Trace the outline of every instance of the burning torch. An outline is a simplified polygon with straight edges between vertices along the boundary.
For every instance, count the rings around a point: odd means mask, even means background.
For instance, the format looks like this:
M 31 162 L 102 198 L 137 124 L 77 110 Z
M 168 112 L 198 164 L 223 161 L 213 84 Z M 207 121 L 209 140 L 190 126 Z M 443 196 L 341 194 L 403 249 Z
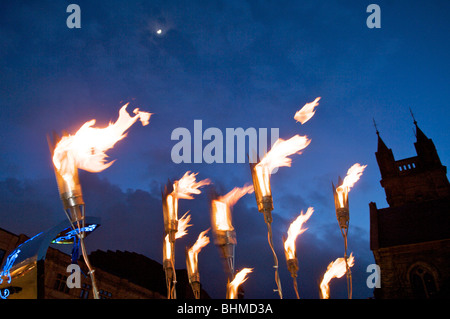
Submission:
M 250 163 L 253 183 L 258 210 L 259 212 L 263 213 L 264 219 L 268 229 L 268 242 L 273 254 L 275 273 L 275 280 L 280 298 L 282 299 L 282 293 L 281 284 L 278 272 L 278 259 L 273 247 L 272 230 L 271 224 L 272 220 L 273 202 L 270 181 L 270 175 L 274 169 L 283 166 L 291 166 L 291 159 L 287 156 L 298 153 L 309 145 L 310 141 L 306 136 L 295 135 L 288 140 L 278 139 L 274 144 L 271 149 L 262 159 L 258 164 Z
M 65 213 L 70 222 L 71 227 L 76 233 L 79 239 L 79 243 L 81 247 L 84 261 L 89 270 L 88 275 L 89 273 L 91 279 L 94 299 L 99 299 L 98 291 L 94 273 L 95 270 L 92 267 L 89 261 L 84 242 L 85 234 L 85 204 L 83 198 L 82 190 L 78 174 L 78 169 L 74 160 L 68 160 L 65 164 L 65 172 L 63 172 L 62 167 L 57 167 L 54 164 L 54 170 L 58 188 Z M 55 151 L 55 147 L 61 140 L 59 136 L 54 132 L 53 143 L 48 136 L 48 141 L 51 154 L 53 155 Z M 67 156 L 72 157 L 69 153 Z
M 337 220 L 344 240 L 344 257 L 346 268 L 347 283 L 348 293 L 348 298 L 352 300 L 352 280 L 350 268 L 348 267 L 347 256 L 347 239 L 349 224 L 349 211 L 348 194 L 353 185 L 358 181 L 364 170 L 367 165 L 361 166 L 358 162 L 348 169 L 347 176 L 342 180 L 339 176 L 337 188 L 332 182 L 333 194 L 334 198 L 336 213 Z
M 334 261 L 329 264 L 326 271 L 323 276 L 321 282 L 319 286 L 320 298 L 323 299 L 329 299 L 330 295 L 330 291 L 329 282 L 334 278 L 341 278 L 344 274 L 348 273 L 348 269 L 354 265 L 354 258 L 351 252 L 348 260 L 345 258 L 338 258 Z
M 210 241 L 206 234 L 210 230 L 208 229 L 200 233 L 197 240 L 194 245 L 190 249 L 186 248 L 186 263 L 189 281 L 193 291 L 195 299 L 200 299 L 201 290 L 199 270 L 198 269 L 198 255 L 202 248 L 206 246 Z
M 237 273 L 232 281 L 227 284 L 227 290 L 226 299 L 237 299 L 238 291 L 239 286 L 247 280 L 247 275 L 253 271 L 253 268 L 243 268 L 242 270 Z
M 314 210 L 312 207 L 309 207 L 306 213 L 304 215 L 302 210 L 301 214 L 290 224 L 288 231 L 288 238 L 284 238 L 284 250 L 288 269 L 293 279 L 293 283 L 295 292 L 298 300 L 299 298 L 298 288 L 297 282 L 298 262 L 296 250 L 295 243 L 296 238 L 305 231 L 307 230 L 307 228 L 303 229 L 302 226 L 311 216 Z
M 130 116 L 126 110 L 128 103 L 120 107 L 118 120 L 104 128 L 93 127 L 96 121 L 95 119 L 89 121 L 83 124 L 80 128 L 74 135 L 65 134 L 60 138 L 55 132 L 52 142 L 48 136 L 48 141 L 58 187 L 65 213 L 70 222 L 71 226 L 79 238 L 84 260 L 89 270 L 95 299 L 99 298 L 94 272 L 89 262 L 84 242 L 85 232 L 85 208 L 81 186 L 78 176 L 78 168 L 91 172 L 100 172 L 112 165 L 113 162 L 106 163 L 106 151 L 114 147 L 115 144 L 126 136 L 125 131 L 139 119 L 144 127 L 148 124 L 152 113 L 140 111 L 137 107 L 133 112 L 135 116 Z
M 273 205 L 273 201 L 271 192 L 270 181 L 270 173 L 267 167 L 262 166 L 258 164 L 250 163 L 255 194 L 258 210 L 259 212 L 263 213 L 265 223 L 266 223 L 268 231 L 268 242 L 272 252 L 274 261 L 275 276 L 275 280 L 277 287 L 277 292 L 282 300 L 282 292 L 281 283 L 278 271 L 278 259 L 275 251 L 273 245 L 273 241 L 272 228 L 271 224 L 273 220 L 272 217 Z
M 192 173 L 188 170 L 180 180 L 174 182 L 173 184 L 169 181 L 166 185 L 162 193 L 163 214 L 164 218 L 165 238 L 163 249 L 164 260 L 163 263 L 166 275 L 166 280 L 168 295 L 168 299 L 176 299 L 176 292 L 175 288 L 176 282 L 175 259 L 175 241 L 177 238 L 177 233 L 181 238 L 178 217 L 178 199 L 193 199 L 192 194 L 201 194 L 200 187 L 210 184 L 210 180 L 206 179 L 196 183 L 196 173 Z
M 253 185 L 246 185 L 242 188 L 236 187 L 231 191 L 225 195 L 219 197 L 215 192 L 212 196 L 211 205 L 211 215 L 213 232 L 215 236 L 215 243 L 220 249 L 222 257 L 226 262 L 226 266 L 230 282 L 235 277 L 235 247 L 237 243 L 235 230 L 232 224 L 232 219 L 231 212 L 232 208 L 241 197 L 248 193 L 253 192 Z
M 166 278 L 166 282 L 168 297 L 170 299 L 176 298 L 175 283 L 176 285 L 176 277 L 174 263 L 174 252 L 173 254 L 174 246 L 174 241 L 182 237 L 187 234 L 186 228 L 193 225 L 188 224 L 190 220 L 190 215 L 188 215 L 189 211 L 188 210 L 177 222 L 178 231 L 174 234 L 174 239 L 171 243 L 170 238 L 170 230 L 165 236 L 163 246 L 163 267 L 165 272 Z
M 176 299 L 176 291 L 175 287 L 176 283 L 175 260 L 175 244 L 176 234 L 178 230 L 178 198 L 175 197 L 173 191 L 172 185 L 170 182 L 166 185 L 162 195 L 163 211 L 165 234 L 163 249 L 163 253 L 164 257 L 163 264 L 166 276 L 166 280 L 168 299 Z

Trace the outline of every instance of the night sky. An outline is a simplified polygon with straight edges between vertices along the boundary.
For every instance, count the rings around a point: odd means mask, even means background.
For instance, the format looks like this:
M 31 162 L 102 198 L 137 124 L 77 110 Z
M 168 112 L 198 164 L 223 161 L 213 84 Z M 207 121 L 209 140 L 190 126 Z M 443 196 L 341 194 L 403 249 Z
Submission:
M 129 101 L 129 113 L 135 108 L 154 113 L 147 127 L 137 122 L 107 155 L 116 163 L 101 173 L 80 172 L 87 215 L 101 217 L 103 225 L 86 240 L 89 249 L 135 251 L 162 263 L 163 223 L 161 189 L 168 179 L 177 180 L 187 171 L 198 172 L 197 179 L 209 178 L 221 194 L 252 181 L 248 163 L 173 163 L 170 150 L 178 141 L 171 140 L 171 131 L 183 126 L 193 134 L 195 120 L 202 120 L 203 130 L 214 126 L 224 133 L 226 128 L 278 128 L 280 137 L 286 140 L 296 134 L 307 135 L 312 141 L 302 154 L 292 156 L 292 167 L 282 167 L 272 176 L 274 245 L 278 255 L 284 298 L 296 298 L 282 249 L 282 238 L 291 222 L 311 205 L 316 210 L 305 226 L 309 229 L 296 240 L 299 265 L 299 292 L 301 298 L 319 298 L 318 284 L 328 264 L 343 255 L 344 243 L 336 220 L 331 185 L 355 163 L 368 165 L 361 178 L 350 192 L 349 250 L 356 257 L 353 269 L 353 298 L 371 298 L 372 290 L 366 287 L 366 267 L 375 262 L 369 247 L 369 202 L 374 201 L 379 208 L 387 207 L 375 155 L 377 144 L 373 118 L 384 141 L 398 159 L 415 156 L 412 110 L 420 128 L 434 141 L 443 165 L 450 165 L 449 134 L 450 2 L 442 0 L 428 1 L 375 1 L 381 7 L 381 29 L 368 29 L 366 7 L 374 1 L 216 1 L 2 1 L 0 5 L 0 136 L 0 227 L 17 234 L 34 235 L 65 219 L 58 192 L 46 136 L 54 131 L 74 133 L 86 121 L 96 119 L 99 127 L 117 119 L 119 108 Z M 255 268 L 244 285 L 247 298 L 276 298 L 272 256 L 267 240 L 267 230 L 262 214 L 257 211 L 255 196 L 249 193 L 233 209 L 233 224 L 237 233 L 236 268 Z M 208 186 L 193 200 L 180 200 L 179 216 L 190 210 L 193 225 L 186 236 L 176 242 L 176 268 L 185 268 L 184 249 L 195 242 L 199 233 L 210 227 Z M 226 279 L 218 250 L 212 242 L 199 253 L 200 278 L 204 289 L 214 298 L 225 298 Z M 292 119 L 296 111 L 320 95 L 321 99 L 314 118 L 303 125 Z M 72 2 L 81 7 L 81 29 L 69 29 L 66 25 L 67 7 Z M 347 298 L 345 278 L 331 281 L 331 298 Z

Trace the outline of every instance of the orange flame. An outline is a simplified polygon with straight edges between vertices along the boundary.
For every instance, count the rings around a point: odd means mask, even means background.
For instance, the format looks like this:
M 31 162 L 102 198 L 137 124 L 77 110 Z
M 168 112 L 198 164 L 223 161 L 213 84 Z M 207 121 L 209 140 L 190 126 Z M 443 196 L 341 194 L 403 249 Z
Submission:
M 185 213 L 178 222 L 178 229 L 175 235 L 175 239 L 178 239 L 186 235 L 187 233 L 187 228 L 193 225 L 191 224 L 189 224 L 191 217 L 192 216 L 188 215 L 189 211 Z
M 248 185 L 248 184 L 241 188 L 236 187 L 225 195 L 217 199 L 212 201 L 213 221 L 214 225 L 217 230 L 226 231 L 232 231 L 234 228 L 231 223 L 230 209 L 236 204 L 238 200 L 246 194 L 254 192 L 253 185 Z
M 196 183 L 196 175 L 199 173 L 192 173 L 188 170 L 180 180 L 174 182 L 174 189 L 173 193 L 176 198 L 183 199 L 193 199 L 192 194 L 200 194 L 201 192 L 199 188 L 206 185 L 208 185 L 212 182 L 208 179 L 203 180 Z
M 178 213 L 177 215 L 178 209 L 178 198 L 177 198 L 171 193 L 172 194 L 168 194 L 166 198 L 168 214 L 169 214 L 169 219 L 172 220 L 178 220 Z
M 209 237 L 206 236 L 206 233 L 210 230 L 208 229 L 199 234 L 197 241 L 195 243 L 188 251 L 189 260 L 190 264 L 191 272 L 194 273 L 198 272 L 198 255 L 201 250 L 210 242 Z
M 295 241 L 298 236 L 308 229 L 306 228 L 302 229 L 303 224 L 309 219 L 314 211 L 313 207 L 309 207 L 304 215 L 302 210 L 301 213 L 290 225 L 288 231 L 288 237 L 284 243 L 284 247 L 287 259 L 296 259 L 296 252 Z
M 174 182 L 173 187 L 173 191 L 166 196 L 167 207 L 169 212 L 169 216 L 170 220 L 178 220 L 178 199 L 193 199 L 192 194 L 199 194 L 202 192 L 198 189 L 203 186 L 211 183 L 209 179 L 206 179 L 196 183 L 196 175 L 199 173 L 192 173 L 188 170 L 180 180 Z
M 311 141 L 305 136 L 295 135 L 288 140 L 278 139 L 273 145 L 271 149 L 255 167 L 255 171 L 257 175 L 260 188 L 262 192 L 262 196 L 266 196 L 270 195 L 270 183 L 269 176 L 275 168 L 285 166 L 290 167 L 293 160 L 287 157 L 296 153 L 301 155 L 300 151 L 307 147 Z
M 314 101 L 306 104 L 299 111 L 298 110 L 294 116 L 294 119 L 302 124 L 306 123 L 308 120 L 312 118 L 315 113 L 315 107 L 319 105 L 318 101 L 320 100 L 320 97 L 317 97 Z
M 329 282 L 334 278 L 341 278 L 346 272 L 346 264 L 344 258 L 338 258 L 333 262 L 328 265 L 327 270 L 324 275 L 321 283 L 320 284 L 320 288 L 322 296 L 322 299 L 328 299 L 330 293 Z M 354 264 L 354 258 L 351 252 L 347 262 L 350 269 Z
M 114 123 L 110 123 L 106 128 L 99 128 L 93 127 L 96 121 L 95 119 L 88 121 L 73 135 L 63 136 L 54 149 L 53 158 L 53 162 L 59 173 L 68 184 L 73 186 L 74 182 L 73 177 L 75 173 L 74 170 L 78 168 L 91 172 L 100 172 L 112 165 L 114 161 L 107 163 L 106 160 L 107 156 L 105 152 L 113 147 L 119 140 L 123 139 L 126 135 L 125 131 L 135 123 L 139 119 L 145 127 L 148 123 L 152 113 L 142 112 L 137 108 L 133 111 L 137 116 L 131 117 L 126 110 L 128 103 L 119 110 L 119 119 Z
M 253 268 L 244 268 L 236 274 L 234 279 L 228 284 L 228 299 L 236 299 L 238 287 L 248 279 L 247 275 L 253 271 Z
M 172 259 L 172 255 L 171 244 L 169 240 L 169 235 L 166 235 L 164 241 L 163 252 L 164 250 L 164 257 L 166 260 L 170 260 Z
M 336 188 L 336 192 L 338 196 L 340 207 L 344 207 L 344 199 L 345 197 L 353 186 L 359 179 L 367 165 L 365 165 L 361 166 L 359 163 L 355 163 L 347 172 L 347 176 L 345 177 L 343 182 L 342 185 L 341 185 Z

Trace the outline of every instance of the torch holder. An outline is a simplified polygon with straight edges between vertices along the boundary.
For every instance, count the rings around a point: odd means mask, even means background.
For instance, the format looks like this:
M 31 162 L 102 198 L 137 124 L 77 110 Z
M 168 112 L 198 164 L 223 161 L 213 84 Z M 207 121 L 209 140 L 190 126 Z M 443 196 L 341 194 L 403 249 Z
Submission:
M 230 231 L 216 230 L 215 243 L 217 245 L 221 247 L 222 249 L 223 257 L 226 258 L 230 257 L 234 257 L 234 248 L 237 243 L 236 236 L 236 234 L 234 230 Z
M 263 213 L 264 217 L 265 223 L 268 224 L 272 223 L 273 219 L 272 217 L 273 205 L 273 201 L 272 196 L 263 196 L 260 202 L 258 202 L 258 208 L 259 212 Z
M 170 279 L 172 279 L 173 275 L 173 270 L 172 261 L 168 259 L 164 259 L 163 263 L 163 267 L 166 272 L 166 274 L 170 275 Z M 173 280 L 169 280 L 171 281 Z
M 165 230 L 167 235 L 168 233 L 169 237 L 169 241 L 170 243 L 174 243 L 176 238 L 175 237 L 176 234 L 178 230 L 178 220 L 169 220 L 165 225 Z
M 342 229 L 346 229 L 348 228 L 349 220 L 349 212 L 348 208 L 336 208 L 336 215 L 339 225 L 340 228 Z
M 67 212 L 71 222 L 73 224 L 84 220 L 85 215 L 84 212 L 84 203 L 83 198 L 81 193 L 67 192 L 61 195 L 61 199 L 63 203 L 64 210 Z
M 189 281 L 193 291 L 195 298 L 198 299 L 200 298 L 201 285 L 200 282 L 200 277 L 198 272 L 194 273 L 192 273 L 189 277 Z
M 292 278 L 297 278 L 297 273 L 299 269 L 298 264 L 298 260 L 296 259 L 288 259 L 287 262 L 287 267 L 290 273 Z
M 170 283 L 170 285 L 172 284 L 174 277 L 174 271 L 172 263 L 172 261 L 168 259 L 164 259 L 163 263 L 163 267 L 166 275 L 166 283 Z
M 235 270 L 234 265 L 235 247 L 237 243 L 236 236 L 236 232 L 233 230 L 229 231 L 217 230 L 215 232 L 215 243 L 221 250 L 222 256 L 226 262 L 226 266 L 227 266 L 230 273 L 230 277 L 233 278 Z

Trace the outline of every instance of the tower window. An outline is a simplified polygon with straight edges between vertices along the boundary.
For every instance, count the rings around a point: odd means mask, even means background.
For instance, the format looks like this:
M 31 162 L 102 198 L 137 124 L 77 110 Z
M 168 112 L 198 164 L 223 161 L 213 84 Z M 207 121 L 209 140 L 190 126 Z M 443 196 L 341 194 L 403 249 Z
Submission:
M 428 268 L 421 265 L 416 265 L 410 272 L 410 278 L 411 287 L 413 291 L 414 297 L 418 299 L 427 299 L 432 298 L 436 295 L 437 291 L 437 287 L 435 277 L 431 271 Z
M 88 284 L 84 284 L 83 282 L 82 287 L 82 288 L 80 292 L 79 298 L 82 299 L 88 299 L 89 295 L 89 291 L 91 288 L 92 287 Z
M 57 274 L 53 289 L 60 291 L 60 292 L 69 293 L 69 289 L 67 285 L 66 286 L 67 276 L 61 275 L 62 274 Z

